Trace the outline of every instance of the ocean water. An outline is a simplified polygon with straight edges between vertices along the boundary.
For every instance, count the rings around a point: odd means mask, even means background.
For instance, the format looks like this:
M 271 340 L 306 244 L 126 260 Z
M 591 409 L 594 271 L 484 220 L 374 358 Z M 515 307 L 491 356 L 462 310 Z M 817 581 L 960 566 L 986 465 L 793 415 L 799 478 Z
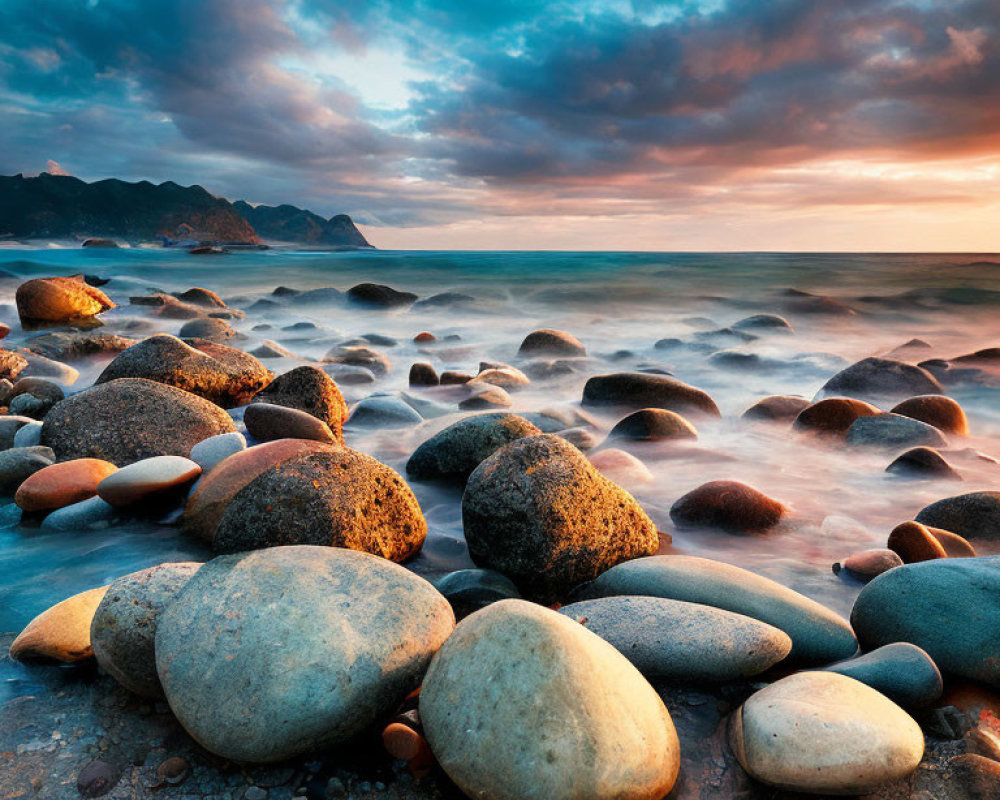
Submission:
M 202 257 L 167 250 L 0 247 L 0 320 L 13 329 L 5 345 L 15 348 L 32 335 L 19 329 L 13 297 L 18 284 L 31 277 L 85 273 L 111 279 L 104 289 L 120 306 L 104 316 L 105 330 L 135 336 L 161 331 L 177 334 L 184 321 L 153 318 L 148 307 L 128 305 L 130 296 L 204 286 L 247 314 L 232 323 L 242 336 L 232 345 L 248 350 L 273 339 L 300 357 L 267 360 L 275 374 L 322 357 L 337 343 L 369 333 L 392 337 L 398 344 L 378 347 L 392 360 L 393 371 L 372 385 L 341 387 L 352 404 L 372 393 L 406 391 L 410 363 L 429 360 L 436 368 L 475 371 L 483 359 L 516 363 L 522 337 L 539 326 L 570 330 L 586 345 L 590 357 L 581 372 L 512 392 L 514 412 L 551 408 L 578 409 L 588 375 L 658 367 L 712 394 L 724 416 L 718 421 L 697 420 L 698 442 L 687 446 L 635 445 L 631 449 L 653 472 L 653 482 L 628 486 L 662 530 L 673 535 L 673 551 L 712 557 L 758 571 L 848 614 L 860 585 L 834 576 L 829 566 L 854 551 L 883 546 L 890 529 L 940 497 L 999 486 L 1000 430 L 1000 381 L 989 378 L 948 389 L 969 414 L 972 436 L 952 439 L 947 455 L 966 481 L 903 480 L 883 472 L 895 454 L 849 450 L 843 445 L 794 434 L 786 426 L 747 424 L 740 413 L 766 394 L 798 394 L 811 399 L 830 376 L 863 357 L 889 353 L 915 337 L 930 346 L 903 352 L 904 361 L 952 357 L 1000 344 L 1000 256 L 993 254 L 782 254 L 467 252 L 392 252 L 330 253 L 277 250 Z M 71 594 L 106 583 L 118 576 L 163 561 L 205 559 L 211 555 L 171 524 L 146 520 L 95 532 L 54 533 L 22 525 L 16 507 L 7 498 L 0 507 L 0 632 L 18 632 L 34 615 Z M 769 535 L 745 536 L 675 530 L 667 513 L 674 500 L 707 480 L 740 479 L 791 506 L 789 519 Z M 463 539 L 459 491 L 427 483 L 411 483 L 429 523 L 428 543 L 410 568 L 429 577 L 471 565 Z M 346 443 L 405 473 L 405 460 L 420 443 L 461 416 L 448 389 L 412 391 L 440 405 L 421 425 L 399 430 L 345 429 Z M 474 298 L 466 303 L 386 311 L 361 310 L 334 297 L 318 303 L 271 295 L 276 287 L 346 289 L 363 280 L 388 284 L 424 298 L 451 291 Z M 780 313 L 796 331 L 742 342 L 723 331 L 735 321 L 754 313 Z M 0 702 L 42 688 L 39 669 L 0 660 Z M 72 364 L 81 373 L 66 392 L 87 388 L 110 358 Z M 599 442 L 621 415 L 586 409 Z M 752 368 L 737 367 L 720 350 L 759 356 Z M 411 341 L 421 330 L 435 333 L 440 341 L 427 347 Z M 310 330 L 283 330 L 302 321 L 316 325 Z M 669 348 L 655 346 L 662 339 L 680 340 Z

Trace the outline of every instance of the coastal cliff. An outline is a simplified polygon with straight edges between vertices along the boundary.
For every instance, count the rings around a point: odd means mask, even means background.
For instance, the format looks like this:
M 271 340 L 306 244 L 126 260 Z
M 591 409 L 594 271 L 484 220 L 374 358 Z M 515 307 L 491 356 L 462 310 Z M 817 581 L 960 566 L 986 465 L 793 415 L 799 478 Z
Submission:
M 252 225 L 259 235 L 269 240 L 324 246 L 368 248 L 372 247 L 347 214 L 339 214 L 326 219 L 310 211 L 286 204 L 278 206 L 253 205 L 241 200 L 233 204 L 233 208 Z

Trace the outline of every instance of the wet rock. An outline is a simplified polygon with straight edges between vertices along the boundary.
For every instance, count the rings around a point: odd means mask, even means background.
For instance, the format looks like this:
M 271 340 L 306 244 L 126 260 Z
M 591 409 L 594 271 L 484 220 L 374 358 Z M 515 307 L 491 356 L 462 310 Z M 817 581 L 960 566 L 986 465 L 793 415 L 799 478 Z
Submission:
M 114 464 L 100 459 L 90 458 L 83 458 L 53 464 L 34 473 L 21 484 L 15 495 L 15 503 L 24 510 L 29 512 L 54 510 L 89 498 L 97 495 L 97 487 L 100 482 L 118 470 Z
M 924 649 L 941 670 L 996 686 L 1000 685 L 1000 640 L 996 635 L 1000 620 L 1000 556 L 956 559 L 941 559 L 906 565 L 885 573 L 864 587 L 856 600 L 851 617 L 852 624 L 864 648 L 872 648 L 895 642 L 909 642 Z
M 586 452 L 592 449 L 598 445 L 599 441 L 595 433 L 587 428 L 582 427 L 578 427 L 560 431 L 556 434 L 580 450 Z
M 947 553 L 941 544 L 928 528 L 916 522 L 908 521 L 896 526 L 888 537 L 887 547 L 897 553 L 905 563 L 911 563 L 948 557 Z
M 858 553 L 853 553 L 844 559 L 843 563 L 838 562 L 833 565 L 833 575 L 839 575 L 842 568 L 853 578 L 866 582 L 888 570 L 903 566 L 903 559 L 891 550 L 863 550 Z
M 790 657 L 799 662 L 827 663 L 853 656 L 857 650 L 857 641 L 848 623 L 828 608 L 782 585 L 751 572 L 724 563 L 691 556 L 656 556 L 627 562 L 613 567 L 580 591 L 584 598 L 630 595 L 661 597 L 712 606 L 760 620 L 782 630 L 790 636 L 793 644 Z
M 365 385 L 374 383 L 377 379 L 375 374 L 370 370 L 364 367 L 341 364 L 324 364 L 322 367 L 323 371 L 330 376 L 340 385 Z
M 99 384 L 122 378 L 140 378 L 150 380 L 190 392 L 225 408 L 243 405 L 272 380 L 272 374 L 254 357 L 232 348 L 202 340 L 196 340 L 197 348 L 167 334 L 159 334 L 148 338 L 122 352 L 108 365 L 94 383 Z
M 661 408 L 683 414 L 703 414 L 713 417 L 721 416 L 717 407 L 709 395 L 670 376 L 645 373 L 616 373 L 591 377 L 584 386 L 583 406 L 621 406 L 637 410 L 647 408 Z
M 892 408 L 891 412 L 921 421 L 936 428 L 945 433 L 961 435 L 969 435 L 968 420 L 962 408 L 955 400 L 943 395 L 925 395 L 910 398 Z
M 0 378 L 7 380 L 14 380 L 27 368 L 29 363 L 23 355 L 4 349 L 0 348 Z
M 613 448 L 603 449 L 588 456 L 594 467 L 610 480 L 626 488 L 648 484 L 654 480 L 653 474 L 643 462 L 635 456 L 623 450 Z
M 268 359 L 289 358 L 298 359 L 297 355 L 281 345 L 271 340 L 265 340 L 256 348 L 250 351 L 250 354 L 259 359 Z
M 825 667 L 824 671 L 833 672 L 850 677 L 882 693 L 898 704 L 908 707 L 928 706 L 942 695 L 943 684 L 940 672 L 928 654 L 917 646 L 903 642 L 884 645 L 863 655 Z
M 277 295 L 291 298 L 294 306 L 313 305 L 321 305 L 338 304 L 342 302 L 344 298 L 344 293 L 337 289 L 332 287 L 325 287 L 315 289 L 297 292 L 294 294 L 289 294 L 287 290 L 283 295 Z
M 94 654 L 100 666 L 125 688 L 144 697 L 157 698 L 164 696 L 157 673 L 154 649 L 156 629 L 161 614 L 202 565 L 193 561 L 162 564 L 123 576 L 112 582 L 95 612 L 91 627 L 91 638 Z
M 459 385 L 467 383 L 472 380 L 474 376 L 470 374 L 451 370 L 446 370 L 440 374 L 440 385 Z
M 804 398 L 797 396 L 779 395 L 762 398 L 744 412 L 742 419 L 781 422 L 792 422 L 806 408 L 811 404 Z
M 820 391 L 820 396 L 837 395 L 857 398 L 875 403 L 890 398 L 909 398 L 917 395 L 942 394 L 942 387 L 938 380 L 927 370 L 901 361 L 871 357 L 854 364 L 839 372 L 824 384 Z
M 467 417 L 449 426 L 420 445 L 407 461 L 406 472 L 410 478 L 418 480 L 444 480 L 464 484 L 479 464 L 502 446 L 522 438 L 539 434 L 540 430 L 525 419 L 516 415 L 503 413 L 486 413 Z
M 435 386 L 439 385 L 440 380 L 432 364 L 419 362 L 411 365 L 408 381 L 409 385 L 418 387 Z
M 947 440 L 941 432 L 932 426 L 909 417 L 891 413 L 882 413 L 871 416 L 861 417 L 852 423 L 846 434 L 846 441 L 850 446 L 873 447 L 892 449 L 919 446 L 940 447 L 948 445 Z
M 459 306 L 465 306 L 475 302 L 475 298 L 469 295 L 455 292 L 445 292 L 433 295 L 430 297 L 417 301 L 413 306 L 413 310 L 419 310 L 436 309 Z
M 942 528 L 957 534 L 968 540 L 1000 541 L 1000 492 L 992 491 L 970 493 L 942 499 L 922 509 L 915 518 L 917 522 L 937 528 Z
M 65 385 L 72 385 L 79 377 L 79 371 L 61 362 L 47 358 L 24 349 L 21 349 L 18 354 L 27 361 L 27 365 L 20 374 L 20 377 L 36 377 L 51 378 Z M 0 351 L 1 354 L 6 351 Z
M 428 344 L 437 341 L 437 338 L 434 334 L 424 331 L 417 334 L 413 337 L 413 342 L 420 344 Z
M 297 409 L 308 413 L 327 424 L 334 433 L 338 440 L 342 441 L 342 428 L 348 417 L 347 405 L 339 388 L 334 380 L 322 370 L 316 367 L 307 365 L 295 368 L 279 376 L 254 396 L 252 402 L 262 402 Z
M 736 481 L 712 481 L 692 490 L 674 503 L 670 510 L 671 520 L 679 527 L 706 527 L 719 528 L 729 532 L 748 533 L 764 531 L 778 524 L 787 509 L 784 505 L 749 486 Z
M 913 478 L 932 478 L 954 480 L 962 480 L 961 475 L 955 470 L 951 466 L 938 451 L 930 447 L 920 446 L 909 450 L 902 454 L 887 466 L 886 472 Z
M 173 786 L 179 785 L 185 781 L 192 771 L 189 762 L 183 758 L 179 757 L 172 757 L 165 760 L 158 765 L 156 772 L 158 784 Z
M 100 482 L 97 487 L 97 494 L 109 504 L 117 507 L 128 506 L 183 487 L 192 482 L 201 474 L 201 468 L 194 460 L 174 455 L 164 455 L 142 460 L 126 466 L 114 472 Z
M 164 384 L 142 379 L 122 379 L 100 384 L 63 400 L 50 410 L 41 429 L 42 442 L 53 449 L 60 460 L 90 457 L 104 459 L 120 466 L 158 455 L 188 455 L 195 444 L 211 436 L 235 431 L 232 419 L 219 407 L 204 399 Z
M 742 615 L 707 606 L 655 597 L 622 597 L 601 598 L 569 604 L 558 610 L 611 644 L 644 675 L 682 682 L 723 682 L 738 681 L 765 671 L 785 658 L 793 646 L 787 634 L 772 626 Z
M 179 332 L 180 338 L 202 338 L 217 342 L 223 342 L 236 336 L 236 331 L 223 320 L 212 318 L 190 320 L 182 326 Z
M 602 476 L 576 448 L 553 434 L 524 437 L 497 450 L 480 464 L 470 476 L 462 500 L 463 524 L 471 558 L 479 566 L 495 569 L 513 579 L 528 594 L 545 597 L 557 596 L 576 584 L 591 579 L 621 561 L 656 552 L 658 545 L 656 528 L 635 500 L 626 492 Z
M 99 497 L 95 496 L 83 501 L 66 506 L 47 514 L 41 524 L 41 528 L 45 530 L 68 532 L 76 532 L 94 530 L 102 530 L 119 523 L 123 520 L 122 513 L 116 508 Z
M 82 798 L 95 798 L 103 796 L 112 791 L 120 782 L 122 775 L 122 769 L 117 765 L 101 760 L 97 760 L 90 763 L 81 770 L 78 776 L 76 788 Z M 88 246 L 88 242 L 95 240 L 87 240 L 83 246 Z M 96 245 L 104 248 L 109 245 Z
M 259 443 L 283 438 L 306 439 L 324 442 L 337 443 L 340 439 L 323 421 L 308 413 L 294 408 L 262 402 L 254 402 L 246 407 L 243 418 L 248 433 Z
M 388 286 L 371 283 L 363 283 L 350 288 L 346 293 L 347 298 L 357 304 L 373 308 L 396 308 L 410 306 L 418 299 L 418 295 L 407 292 L 402 292 Z
M 463 569 L 445 575 L 434 583 L 436 589 L 449 601 L 457 618 L 461 619 L 495 602 L 507 599 L 520 599 L 520 594 L 515 584 L 507 577 L 496 571 L 487 569 Z
M 278 548 L 219 557 L 203 565 L 160 616 L 155 643 L 157 670 L 171 709 L 194 738 L 213 753 L 238 761 L 271 762 L 343 743 L 392 713 L 410 692 L 417 688 L 432 656 L 453 630 L 454 618 L 447 601 L 424 580 L 381 558 L 337 548 L 299 546 Z
M 333 363 L 365 368 L 378 377 L 383 377 L 390 371 L 391 367 L 390 359 L 382 353 L 365 346 L 351 346 L 347 347 L 338 347 L 331 350 L 325 357 L 326 361 Z
M 188 303 L 210 309 L 227 308 L 226 303 L 213 291 L 200 287 L 194 287 L 174 295 L 183 302 Z
M 30 417 L 14 415 L 0 415 L 0 451 L 8 449 L 14 446 L 14 437 L 17 431 L 26 424 L 34 421 Z
M 58 603 L 31 620 L 11 644 L 9 654 L 13 660 L 25 662 L 52 662 L 73 663 L 89 658 L 93 655 L 90 636 L 90 630 L 93 616 L 108 587 L 104 586 L 75 595 Z
M 877 407 L 859 400 L 848 398 L 828 398 L 805 407 L 795 418 L 794 427 L 799 430 L 832 435 L 845 434 L 857 419 L 882 413 Z
M 636 669 L 612 647 L 572 621 L 547 609 L 517 599 L 494 604 L 462 621 L 432 661 L 420 697 L 420 716 L 432 751 L 445 772 L 470 797 L 612 800 L 626 798 L 653 800 L 668 793 L 676 781 L 680 758 L 676 732 L 664 704 Z M 483 669 L 490 669 L 491 680 L 483 680 Z
M 41 446 L 12 448 L 0 451 L 0 493 L 7 495 L 14 493 L 25 480 L 42 469 L 51 465 L 55 462 L 55 455 L 51 448 Z
M 520 389 L 530 384 L 529 378 L 521 371 L 512 367 L 505 366 L 501 367 L 483 369 L 471 382 L 475 384 L 485 384 L 499 387 L 508 391 Z
M 588 354 L 582 343 L 573 335 L 565 331 L 550 329 L 540 329 L 528 334 L 521 343 L 518 353 L 519 357 L 530 357 L 543 355 L 569 357 L 584 357 Z
M 474 379 L 466 384 L 469 388 L 469 395 L 458 403 L 459 409 L 471 411 L 509 408 L 513 403 L 508 393 L 501 387 L 488 384 L 477 384 Z
M 80 277 L 49 277 L 29 280 L 18 287 L 15 297 L 18 313 L 22 323 L 69 323 L 87 321 L 99 314 L 116 306 L 101 290 L 90 286 Z
M 950 785 L 955 791 L 955 800 L 993 800 L 996 795 L 996 789 L 1000 782 L 1000 762 L 975 754 L 967 753 L 954 757 L 949 761 L 950 773 Z
M 660 408 L 650 408 L 636 411 L 616 423 L 608 435 L 608 439 L 623 439 L 634 441 L 693 440 L 698 436 L 696 428 L 680 414 Z
M 794 330 L 785 318 L 777 315 L 769 314 L 757 314 L 742 319 L 730 326 L 737 331 L 765 332 L 788 333 L 794 333 Z
M 229 456 L 246 449 L 246 441 L 243 435 L 237 432 L 232 432 L 209 437 L 194 445 L 190 452 L 190 458 L 199 465 L 205 474 Z
M 349 423 L 351 428 L 405 428 L 417 425 L 424 421 L 422 416 L 410 405 L 401 398 L 395 395 L 371 395 L 356 404 L 351 412 Z
M 13 443 L 14 448 L 22 448 L 39 446 L 41 443 L 41 433 L 43 429 L 43 422 L 32 421 L 22 425 L 14 432 Z
M 75 361 L 95 355 L 116 354 L 137 343 L 135 339 L 109 333 L 91 331 L 77 332 L 54 331 L 33 337 L 25 342 L 25 348 L 38 355 L 58 361 Z
M 396 472 L 370 457 L 341 446 L 298 440 L 280 440 L 260 447 L 278 446 L 262 452 L 257 446 L 231 457 L 205 477 L 189 500 L 184 519 L 185 527 L 201 536 L 219 553 L 283 545 L 306 544 L 348 548 L 373 553 L 398 562 L 413 556 L 422 546 L 428 528 L 413 493 Z
M 784 678 L 757 692 L 734 714 L 729 741 L 739 761 L 751 776 L 772 787 L 821 794 L 865 794 L 888 782 L 908 776 L 918 767 L 924 752 L 924 737 L 917 723 L 898 706 L 878 692 L 846 676 L 825 672 L 804 672 Z

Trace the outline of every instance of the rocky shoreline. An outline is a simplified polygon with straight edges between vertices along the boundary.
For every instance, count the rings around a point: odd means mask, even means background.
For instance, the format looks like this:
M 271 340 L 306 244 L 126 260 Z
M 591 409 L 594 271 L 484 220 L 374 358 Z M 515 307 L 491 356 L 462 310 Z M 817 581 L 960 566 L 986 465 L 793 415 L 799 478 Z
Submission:
M 3 797 L 394 798 L 787 798 L 811 796 L 986 798 L 1000 785 L 1000 555 L 1000 491 L 960 484 L 893 528 L 883 548 L 847 550 L 826 579 L 862 584 L 849 619 L 787 585 L 723 561 L 682 552 L 631 490 L 648 479 L 648 464 L 688 453 L 706 429 L 722 424 L 784 432 L 809 446 L 857 452 L 902 480 L 959 480 L 966 464 L 990 457 L 961 448 L 972 426 L 950 388 L 970 382 L 996 392 L 996 347 L 949 359 L 864 358 L 833 373 L 814 399 L 780 394 L 757 400 L 737 419 L 726 418 L 712 394 L 659 368 L 613 371 L 571 332 L 546 327 L 526 332 L 514 359 L 464 370 L 435 367 L 435 353 L 462 342 L 415 329 L 412 340 L 428 358 L 409 365 L 408 393 L 352 395 L 390 373 L 392 337 L 368 333 L 334 343 L 323 357 L 279 371 L 267 366 L 291 355 L 277 342 L 241 350 L 239 325 L 247 313 L 206 288 L 128 296 L 142 324 L 100 327 L 120 305 L 93 275 L 28 279 L 14 294 L 24 343 L 1 351 L 0 481 L 19 524 L 74 535 L 139 519 L 178 529 L 205 548 L 205 562 L 167 562 L 123 575 L 47 609 L 4 643 L 46 689 L 9 701 L 0 712 L 0 749 L 12 766 L 0 773 Z M 674 498 L 667 515 L 674 530 L 732 537 L 778 536 L 800 513 L 792 503 L 726 477 L 720 475 Z M 428 518 L 410 483 L 448 486 L 474 569 L 409 570 L 430 538 Z M 287 297 L 384 313 L 469 302 L 458 297 L 425 298 L 372 282 L 345 291 L 276 289 L 266 305 Z M 461 415 L 414 448 L 400 471 L 355 448 L 344 428 L 394 434 L 443 413 Z M 568 375 L 586 378 L 580 394 L 561 407 L 515 413 L 513 395 Z M 794 335 L 790 322 L 775 314 L 752 314 L 711 335 L 718 339 Z M 67 394 L 80 367 L 95 378 Z

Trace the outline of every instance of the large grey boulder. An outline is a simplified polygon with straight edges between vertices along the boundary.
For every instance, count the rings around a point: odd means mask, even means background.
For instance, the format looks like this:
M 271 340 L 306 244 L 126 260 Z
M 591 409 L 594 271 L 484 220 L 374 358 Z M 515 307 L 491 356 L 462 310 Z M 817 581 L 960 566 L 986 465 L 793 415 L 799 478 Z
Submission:
M 950 531 L 970 540 L 980 540 L 995 541 L 1000 540 L 1000 491 L 980 491 L 942 499 L 927 506 L 918 513 L 914 520 L 925 525 Z
M 447 427 L 420 445 L 411 456 L 406 465 L 407 476 L 419 480 L 440 480 L 464 483 L 479 464 L 499 448 L 516 440 L 541 433 L 540 429 L 520 416 L 504 413 L 487 413 L 467 417 Z
M 787 633 L 793 642 L 790 658 L 800 662 L 827 663 L 852 657 L 857 652 L 857 642 L 848 622 L 828 608 L 770 579 L 728 564 L 698 557 L 677 555 L 636 559 L 610 569 L 580 591 L 585 598 L 633 595 L 661 597 L 716 607 L 765 622 Z
M 878 576 L 862 590 L 855 602 L 851 619 L 860 641 L 867 649 L 897 642 L 909 642 L 925 650 L 941 670 L 1000 687 L 1000 572 L 1000 556 L 951 559 L 940 559 L 904 565 Z
M 656 597 L 618 596 L 571 603 L 558 610 L 611 644 L 645 675 L 679 681 L 736 681 L 765 671 L 786 657 L 791 650 L 792 642 L 786 633 L 770 625 L 748 617 L 708 606 Z
M 155 643 L 157 671 L 170 706 L 188 732 L 207 749 L 223 757 L 246 762 L 275 761 L 342 743 L 393 713 L 406 696 L 419 686 L 431 657 L 453 630 L 454 618 L 449 604 L 430 584 L 400 566 L 371 555 L 338 548 L 295 546 L 222 556 L 203 565 L 159 618 Z
M 859 447 L 875 447 L 887 449 L 901 449 L 919 446 L 938 447 L 946 447 L 948 442 L 945 436 L 936 428 L 928 424 L 906 416 L 892 413 L 882 413 L 856 419 L 847 430 L 846 441 L 848 445 Z
M 931 704 L 941 696 L 943 689 L 942 677 L 937 666 L 927 653 L 915 645 L 904 642 L 895 642 L 878 648 L 858 657 L 827 666 L 823 670 L 848 676 L 873 688 L 903 706 L 917 707 Z
M 819 398 L 834 395 L 851 397 L 875 403 L 888 400 L 902 400 L 916 395 L 943 394 L 943 389 L 938 380 L 924 368 L 896 360 L 873 357 L 868 357 L 846 368 L 829 379 L 820 390 Z
M 468 480 L 462 501 L 464 531 L 472 560 L 479 566 L 497 570 L 513 579 L 526 593 L 546 599 L 557 597 L 574 585 L 592 579 L 606 569 L 625 560 L 655 553 L 659 542 L 655 526 L 632 496 L 600 474 L 578 449 L 556 435 L 544 434 L 520 439 L 499 449 L 477 467 Z
M 430 747 L 443 769 L 469 797 L 508 800 L 531 798 L 554 800 L 658 800 L 671 791 L 679 770 L 679 744 L 670 715 L 657 694 L 636 669 L 610 645 L 559 613 L 521 600 L 503 600 L 473 614 L 462 622 L 432 660 L 420 696 L 420 716 Z

